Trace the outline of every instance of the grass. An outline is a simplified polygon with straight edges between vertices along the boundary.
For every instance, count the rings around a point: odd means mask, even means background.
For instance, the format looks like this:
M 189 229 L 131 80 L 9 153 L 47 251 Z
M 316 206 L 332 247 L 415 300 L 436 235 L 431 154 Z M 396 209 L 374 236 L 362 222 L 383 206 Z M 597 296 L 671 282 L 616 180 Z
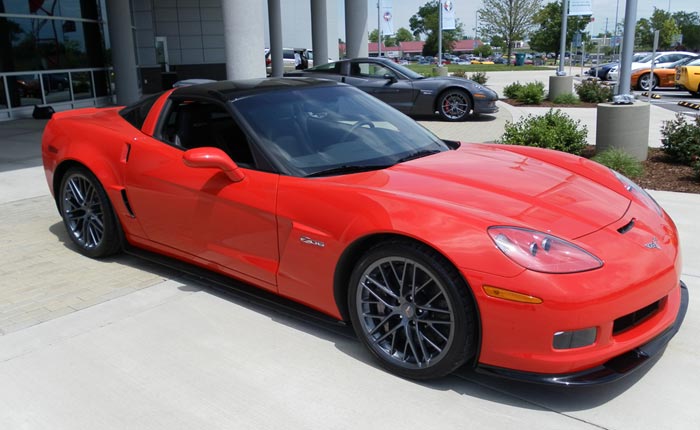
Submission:
M 462 72 L 466 73 L 481 72 L 506 71 L 518 72 L 519 71 L 548 70 L 552 70 L 552 67 L 526 65 L 522 66 L 513 66 L 496 64 L 490 65 L 456 65 L 450 64 L 444 66 L 448 68 L 448 72 Z M 431 75 L 435 65 L 429 65 L 411 64 L 406 66 L 417 73 Z

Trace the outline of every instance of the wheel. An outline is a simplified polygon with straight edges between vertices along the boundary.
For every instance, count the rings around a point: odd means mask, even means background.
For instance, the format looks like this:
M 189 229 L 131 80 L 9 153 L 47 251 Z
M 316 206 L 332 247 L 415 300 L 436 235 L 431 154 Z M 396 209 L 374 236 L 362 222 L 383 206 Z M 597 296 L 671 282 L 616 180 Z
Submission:
M 467 93 L 461 90 L 449 90 L 440 96 L 438 103 L 438 112 L 442 118 L 448 121 L 460 121 L 466 119 L 471 110 L 471 104 L 470 99 Z
M 441 256 L 431 249 L 421 245 L 396 241 L 383 244 L 369 250 L 361 259 L 353 270 L 348 296 L 348 300 L 352 325 L 358 337 L 384 368 L 400 376 L 415 379 L 427 379 L 445 376 L 463 364 L 476 353 L 476 320 L 474 306 L 464 282 L 454 268 Z
M 121 239 L 116 218 L 109 200 L 103 188 L 95 176 L 85 168 L 73 167 L 67 171 L 62 179 L 58 196 L 59 210 L 70 238 L 75 243 L 82 254 L 92 258 L 99 258 L 112 255 L 121 249 Z
M 639 90 L 648 91 L 652 90 L 658 85 L 658 81 L 657 77 L 649 72 L 649 73 L 642 74 L 638 80 L 637 87 Z

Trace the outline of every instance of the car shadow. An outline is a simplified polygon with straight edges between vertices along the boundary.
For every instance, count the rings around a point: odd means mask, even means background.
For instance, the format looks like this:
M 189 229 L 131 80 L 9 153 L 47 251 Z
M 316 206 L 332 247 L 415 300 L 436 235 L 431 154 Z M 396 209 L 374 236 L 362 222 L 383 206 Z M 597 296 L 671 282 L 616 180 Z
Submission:
M 342 353 L 374 369 L 382 368 L 356 337 L 351 326 L 292 301 L 252 286 L 167 257 L 132 249 L 124 253 L 96 261 L 106 264 L 118 264 L 176 281 L 180 284 L 177 288 L 182 291 L 208 294 L 266 317 L 278 324 L 331 343 Z M 616 398 L 636 384 L 648 371 L 662 354 L 658 355 L 643 368 L 620 380 L 609 384 L 593 386 L 555 386 L 527 383 L 480 374 L 467 364 L 449 376 L 431 381 L 409 381 L 428 390 L 450 391 L 463 395 L 524 409 L 539 411 L 573 412 L 595 408 Z M 75 258 L 84 258 L 70 240 L 61 222 L 49 226 L 49 231 L 56 236 L 63 246 L 75 252 Z
M 468 116 L 465 120 L 460 122 L 476 123 L 483 122 L 491 122 L 496 120 L 498 118 L 494 115 L 488 114 L 479 114 L 475 115 L 473 114 Z M 449 121 L 445 121 L 433 115 L 422 115 L 420 116 L 412 116 L 410 117 L 416 121 L 440 122 L 449 123 Z

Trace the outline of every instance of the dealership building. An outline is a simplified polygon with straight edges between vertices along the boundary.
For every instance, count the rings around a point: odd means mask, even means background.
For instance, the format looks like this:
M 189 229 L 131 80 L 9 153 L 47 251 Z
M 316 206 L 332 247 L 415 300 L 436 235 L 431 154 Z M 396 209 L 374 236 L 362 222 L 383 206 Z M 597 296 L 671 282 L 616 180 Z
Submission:
M 264 54 L 266 48 L 270 48 L 273 75 L 281 75 L 283 48 L 313 49 L 316 64 L 338 57 L 339 6 L 344 8 L 346 52 L 347 57 L 367 56 L 367 0 L 346 0 L 338 6 L 338 0 L 0 0 L 0 120 L 31 116 L 35 105 L 50 105 L 56 110 L 105 105 L 112 103 L 126 104 L 138 100 L 142 94 L 157 92 L 179 79 L 198 78 L 221 79 L 242 79 L 264 77 L 266 73 Z

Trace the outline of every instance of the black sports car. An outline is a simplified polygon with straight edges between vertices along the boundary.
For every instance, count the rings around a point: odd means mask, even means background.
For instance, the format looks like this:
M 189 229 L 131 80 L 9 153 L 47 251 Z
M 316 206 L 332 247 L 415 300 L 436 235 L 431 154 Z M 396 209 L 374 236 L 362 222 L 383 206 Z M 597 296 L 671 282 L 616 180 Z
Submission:
M 427 78 L 409 69 L 384 58 L 358 58 L 329 63 L 298 72 L 289 73 L 284 76 L 311 76 L 334 80 L 355 86 L 376 97 L 407 115 L 438 115 L 448 121 L 463 121 L 469 114 L 493 113 L 498 111 L 496 104 L 498 97 L 496 92 L 468 79 L 453 77 L 435 77 Z
M 612 63 L 607 63 L 599 65 L 596 65 L 590 68 L 587 74 L 592 77 L 597 77 L 603 80 L 609 80 L 609 73 L 612 68 L 620 64 L 617 62 L 610 62 Z

